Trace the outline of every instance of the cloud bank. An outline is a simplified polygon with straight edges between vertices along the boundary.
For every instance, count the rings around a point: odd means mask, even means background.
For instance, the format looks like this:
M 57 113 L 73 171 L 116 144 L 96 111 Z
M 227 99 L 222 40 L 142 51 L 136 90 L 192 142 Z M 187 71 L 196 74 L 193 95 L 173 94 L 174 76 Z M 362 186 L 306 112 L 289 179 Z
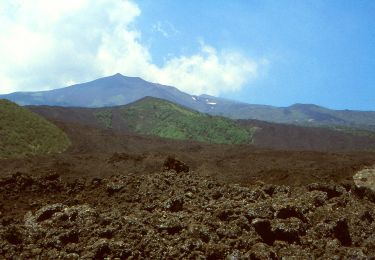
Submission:
M 152 60 L 152 55 L 147 47 L 141 44 L 141 32 L 134 27 L 134 22 L 141 12 L 138 6 L 131 1 L 109 0 L 67 0 L 61 1 L 39 0 L 28 1 L 18 0 L 2 0 L 0 4 L 0 53 L 0 93 L 7 93 L 15 91 L 24 91 L 47 90 L 118 73 L 130 76 L 138 76 L 150 81 L 175 86 L 184 91 L 195 94 L 205 93 L 215 95 L 225 92 L 239 90 L 248 84 L 258 76 L 260 67 L 263 63 L 248 58 L 238 52 L 218 50 L 202 42 L 200 50 L 195 55 L 172 57 L 168 58 L 163 65 L 157 66 Z

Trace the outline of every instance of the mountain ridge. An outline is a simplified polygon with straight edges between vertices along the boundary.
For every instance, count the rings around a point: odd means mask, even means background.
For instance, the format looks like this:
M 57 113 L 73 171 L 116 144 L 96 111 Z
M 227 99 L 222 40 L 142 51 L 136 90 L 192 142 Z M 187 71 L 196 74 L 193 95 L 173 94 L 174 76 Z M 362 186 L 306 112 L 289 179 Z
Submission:
M 192 140 L 209 143 L 227 144 L 252 143 L 252 135 L 255 130 L 251 127 L 242 127 L 234 120 L 219 116 L 214 116 L 196 111 L 190 108 L 161 99 L 152 97 L 145 97 L 141 99 L 126 105 L 113 107 L 97 108 L 70 108 L 39 106 L 27 106 L 30 110 L 52 121 L 60 121 L 70 123 L 78 123 L 96 127 L 112 129 L 123 132 L 129 132 L 166 138 L 184 140 Z
M 252 104 L 216 97 L 204 94 L 200 95 L 193 95 L 183 92 L 172 86 L 168 86 L 156 83 L 149 82 L 139 77 L 128 77 L 118 73 L 111 76 L 101 78 L 88 82 L 48 91 L 26 92 L 17 92 L 0 96 L 0 98 L 5 98 L 22 105 L 43 105 L 73 107 L 108 107 L 128 104 L 136 101 L 146 96 L 150 96 L 167 100 L 201 112 L 228 117 L 234 119 L 253 119 L 271 122 L 324 127 L 341 126 L 375 131 L 375 111 L 335 110 L 312 104 L 305 104 L 297 103 L 287 107 L 279 107 L 266 105 Z
M 120 133 L 134 133 L 175 139 L 192 140 L 211 143 L 249 144 L 264 148 L 287 150 L 341 151 L 362 150 L 375 150 L 375 136 L 370 136 L 366 134 L 360 135 L 316 127 L 305 127 L 287 124 L 272 123 L 255 120 L 233 120 L 226 118 L 204 114 L 168 101 L 152 97 L 146 97 L 135 102 L 123 106 L 100 108 L 76 108 L 37 106 L 28 106 L 27 108 L 53 122 L 62 122 L 70 124 L 86 125 L 98 128 L 110 129 Z

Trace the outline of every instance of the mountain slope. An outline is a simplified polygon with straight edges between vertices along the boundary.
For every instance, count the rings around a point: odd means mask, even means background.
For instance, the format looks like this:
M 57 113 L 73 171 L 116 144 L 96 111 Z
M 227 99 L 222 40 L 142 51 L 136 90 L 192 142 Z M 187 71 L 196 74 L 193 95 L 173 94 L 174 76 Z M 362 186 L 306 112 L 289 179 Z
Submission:
M 229 117 L 235 119 L 254 119 L 271 122 L 282 123 L 317 126 L 340 126 L 358 129 L 375 130 L 375 112 L 367 111 L 333 110 L 314 105 L 306 104 L 297 104 L 287 107 L 276 107 L 264 105 L 256 105 L 238 102 L 206 95 L 195 96 L 183 92 L 174 87 L 148 82 L 140 78 L 132 77 L 126 77 L 120 74 L 102 78 L 89 82 L 59 89 L 49 91 L 35 92 L 18 92 L 6 95 L 0 95 L 0 98 L 5 98 L 13 101 L 21 105 L 44 105 L 74 107 L 102 107 L 124 105 L 131 103 L 148 96 L 164 99 L 201 112 Z
M 223 103 L 218 98 L 210 97 L 208 102 L 216 102 L 218 105 L 212 108 L 208 113 L 226 116 L 235 119 L 253 119 L 271 122 L 303 125 L 312 126 L 324 126 L 322 127 L 337 126 L 351 127 L 359 129 L 375 130 L 375 111 L 369 111 L 338 110 L 334 110 L 311 104 L 297 104 L 287 107 L 278 107 L 263 105 L 254 105 L 250 104 L 229 102 Z
M 48 91 L 34 92 L 18 92 L 6 95 L 0 95 L 0 97 L 11 100 L 21 105 L 44 105 L 74 107 L 100 107 L 124 105 L 131 103 L 147 96 L 150 96 L 167 100 L 189 107 L 200 108 L 197 110 L 204 110 L 205 103 L 198 102 L 190 95 L 180 91 L 173 87 L 148 82 L 140 78 L 134 77 L 127 77 L 120 74 L 115 75 L 98 79 L 90 82 L 75 85 L 63 88 Z
M 240 124 L 245 127 L 257 127 L 258 130 L 254 134 L 253 138 L 255 146 L 266 148 L 286 150 L 302 150 L 325 151 L 347 151 L 360 150 L 375 151 L 375 135 L 358 135 L 357 132 L 353 134 L 320 127 L 308 127 L 289 124 L 273 123 L 256 120 L 239 120 Z
M 213 116 L 195 111 L 168 101 L 151 97 L 147 97 L 125 106 L 101 108 L 65 108 L 59 107 L 37 106 L 28 107 L 29 109 L 51 120 L 72 123 L 79 123 L 102 128 L 109 128 L 120 131 L 132 132 L 147 135 L 152 135 L 164 138 L 168 138 L 184 140 L 192 140 L 210 143 L 228 144 L 251 143 L 255 128 L 251 127 L 241 127 L 236 121 L 226 118 L 218 116 Z
M 265 122 L 256 120 L 232 120 L 220 117 L 215 117 L 199 113 L 167 101 L 149 97 L 125 106 L 102 108 L 74 108 L 39 106 L 32 106 L 27 108 L 52 121 L 60 121 L 70 124 L 81 124 L 101 128 L 109 128 L 124 133 L 135 132 L 148 135 L 155 135 L 161 137 L 195 140 L 217 143 L 249 143 L 250 139 L 245 138 L 247 132 L 251 138 L 251 143 L 258 147 L 267 148 L 289 150 L 341 151 L 362 150 L 375 150 L 375 138 L 367 135 L 359 136 L 325 128 L 309 127 Z
M 24 155 L 35 154 L 46 154 L 64 151 L 70 144 L 68 137 L 57 127 L 38 115 L 32 113 L 26 109 L 6 100 L 0 100 L 0 158 L 7 158 L 20 157 Z
M 168 138 L 188 140 L 194 140 L 203 142 L 229 144 L 251 143 L 253 134 L 256 128 L 242 128 L 235 121 L 222 117 L 212 116 L 188 109 L 164 100 L 147 97 L 121 109 L 120 112 L 125 119 L 130 129 L 138 133 Z

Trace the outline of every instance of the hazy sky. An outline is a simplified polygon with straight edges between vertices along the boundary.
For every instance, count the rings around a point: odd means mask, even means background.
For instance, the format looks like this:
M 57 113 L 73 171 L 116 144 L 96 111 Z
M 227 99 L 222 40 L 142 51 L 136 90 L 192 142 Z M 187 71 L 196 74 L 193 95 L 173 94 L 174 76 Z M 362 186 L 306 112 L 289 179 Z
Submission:
M 175 86 L 184 91 L 194 94 L 206 93 L 248 102 L 284 106 L 296 103 L 313 103 L 333 108 L 343 108 L 367 110 L 375 110 L 375 1 L 315 0 L 307 1 L 204 0 L 143 0 L 135 1 L 107 0 L 0 0 L 0 93 L 23 91 L 48 90 L 90 80 L 119 72 L 129 76 L 139 76 L 147 80 Z

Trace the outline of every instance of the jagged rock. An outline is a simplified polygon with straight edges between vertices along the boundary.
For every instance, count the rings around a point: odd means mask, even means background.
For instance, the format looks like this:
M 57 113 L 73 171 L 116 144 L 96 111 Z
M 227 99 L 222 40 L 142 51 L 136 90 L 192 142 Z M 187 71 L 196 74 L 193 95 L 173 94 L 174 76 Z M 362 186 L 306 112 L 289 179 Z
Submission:
M 272 197 L 276 195 L 285 194 L 285 195 L 289 194 L 290 190 L 290 187 L 285 186 L 281 186 L 270 184 L 265 184 L 262 188 L 263 191 L 268 195 Z
M 307 220 L 303 213 L 303 210 L 299 207 L 296 205 L 286 204 L 279 204 L 275 209 L 275 217 L 277 218 L 284 219 L 293 218 L 291 217 L 297 218 L 304 222 L 307 222 Z
M 372 169 L 365 169 L 360 171 L 356 173 L 353 177 L 354 182 L 357 187 L 365 187 L 375 192 L 375 170 L 374 168 Z
M 272 219 L 274 215 L 274 210 L 271 205 L 267 205 L 267 203 L 261 203 L 253 205 L 247 211 L 246 217 L 251 221 L 253 219 L 257 218 L 268 219 Z
M 161 219 L 159 224 L 157 227 L 159 231 L 166 231 L 170 234 L 173 235 L 179 233 L 184 227 L 185 229 L 185 225 L 183 225 L 181 221 L 177 218 L 170 218 L 168 219 Z
M 361 197 L 356 192 L 356 188 L 341 190 L 340 185 L 317 185 L 293 187 L 258 185 L 241 186 L 221 183 L 193 172 L 186 174 L 177 174 L 171 171 L 127 177 L 119 176 L 104 177 L 98 185 L 82 181 L 83 185 L 72 194 L 69 190 L 73 187 L 61 178 L 53 180 L 32 177 L 32 186 L 36 184 L 37 190 L 28 189 L 23 194 L 17 185 L 23 186 L 24 181 L 17 182 L 13 179 L 0 178 L 7 189 L 0 188 L 4 215 L 0 215 L 0 255 L 7 259 L 17 256 L 23 259 L 128 259 L 285 259 L 346 258 L 375 258 L 375 210 L 374 203 L 365 195 Z M 106 183 L 121 184 L 126 188 L 112 196 L 108 196 Z M 56 186 L 61 187 L 53 193 L 43 193 Z M 14 201 L 14 207 L 7 202 L 8 197 Z M 34 202 L 30 212 L 30 204 Z
M 165 202 L 164 207 L 166 209 L 173 212 L 177 212 L 182 210 L 183 208 L 184 203 L 184 199 L 181 197 L 176 197 L 169 199 Z
M 70 253 L 66 254 L 65 258 L 71 260 L 75 260 L 80 258 L 79 254 L 75 253 Z
M 225 208 L 223 209 L 219 209 L 215 214 L 219 220 L 220 219 L 222 221 L 229 221 L 231 217 L 234 213 L 232 209 Z
M 308 190 L 312 191 L 316 190 L 318 191 L 322 191 L 327 193 L 328 199 L 335 198 L 333 197 L 338 197 L 346 193 L 346 189 L 342 186 L 330 183 L 331 184 L 321 183 L 312 183 L 307 186 Z
M 347 221 L 345 218 L 337 220 L 333 229 L 334 235 L 340 242 L 342 246 L 351 246 L 352 242 Z
M 91 257 L 94 259 L 103 259 L 107 256 L 110 255 L 111 251 L 108 240 L 106 239 L 100 239 L 94 243 L 90 248 L 90 250 L 92 253 Z
M 300 236 L 305 234 L 306 228 L 305 226 L 299 218 L 291 217 L 292 218 L 284 219 L 277 219 L 273 221 L 271 227 L 271 231 L 273 234 L 275 240 L 280 240 L 285 241 L 289 243 L 299 243 L 300 239 Z
M 210 241 L 211 237 L 209 228 L 203 225 L 193 224 L 188 227 L 188 235 L 194 238 L 198 238 L 207 243 L 208 242 Z
M 121 183 L 116 183 L 110 182 L 112 183 L 108 183 L 106 189 L 109 195 L 111 195 L 122 190 L 125 186 Z
M 58 240 L 64 245 L 71 243 L 78 243 L 79 241 L 79 232 L 78 234 L 77 230 L 67 230 L 69 231 L 65 232 L 58 236 Z
M 315 207 L 319 207 L 325 204 L 328 199 L 328 196 L 326 192 L 318 191 L 319 190 L 314 190 L 309 192 L 305 195 L 307 196 L 307 200 Z
M 64 205 L 59 203 L 59 204 L 48 205 L 42 208 L 35 213 L 35 218 L 37 222 L 40 222 L 51 218 L 55 213 L 60 211 L 65 207 Z
M 177 173 L 184 172 L 189 172 L 189 166 L 185 164 L 185 163 L 178 160 L 173 157 L 169 156 L 164 162 L 163 167 L 164 170 L 173 170 L 177 172 Z
M 256 243 L 251 249 L 251 250 L 244 255 L 244 259 L 258 260 L 269 259 L 277 259 L 277 256 L 273 249 L 268 245 L 263 243 Z
M 12 226 L 7 227 L 2 235 L 3 238 L 11 244 L 16 245 L 18 245 L 22 243 L 23 241 L 23 235 L 21 231 L 15 226 L 12 225 Z
M 230 249 L 228 245 L 209 244 L 208 244 L 206 252 L 207 258 L 208 259 L 225 259 L 229 252 L 228 252 Z
M 271 229 L 271 222 L 269 221 L 270 220 L 257 218 L 252 220 L 252 225 L 254 226 L 255 230 L 259 235 L 262 238 L 263 242 L 269 245 L 272 245 L 275 239 L 274 235 Z
M 223 195 L 221 191 L 219 190 L 215 190 L 217 191 L 214 191 L 213 195 L 212 193 L 212 198 L 216 200 L 222 197 Z
M 240 260 L 241 258 L 241 253 L 237 250 L 234 251 L 227 255 L 226 260 Z
M 220 239 L 221 238 L 225 237 L 228 238 L 233 238 L 233 239 L 241 236 L 242 231 L 238 226 L 229 224 L 229 225 L 222 226 L 216 230 L 216 232 Z

